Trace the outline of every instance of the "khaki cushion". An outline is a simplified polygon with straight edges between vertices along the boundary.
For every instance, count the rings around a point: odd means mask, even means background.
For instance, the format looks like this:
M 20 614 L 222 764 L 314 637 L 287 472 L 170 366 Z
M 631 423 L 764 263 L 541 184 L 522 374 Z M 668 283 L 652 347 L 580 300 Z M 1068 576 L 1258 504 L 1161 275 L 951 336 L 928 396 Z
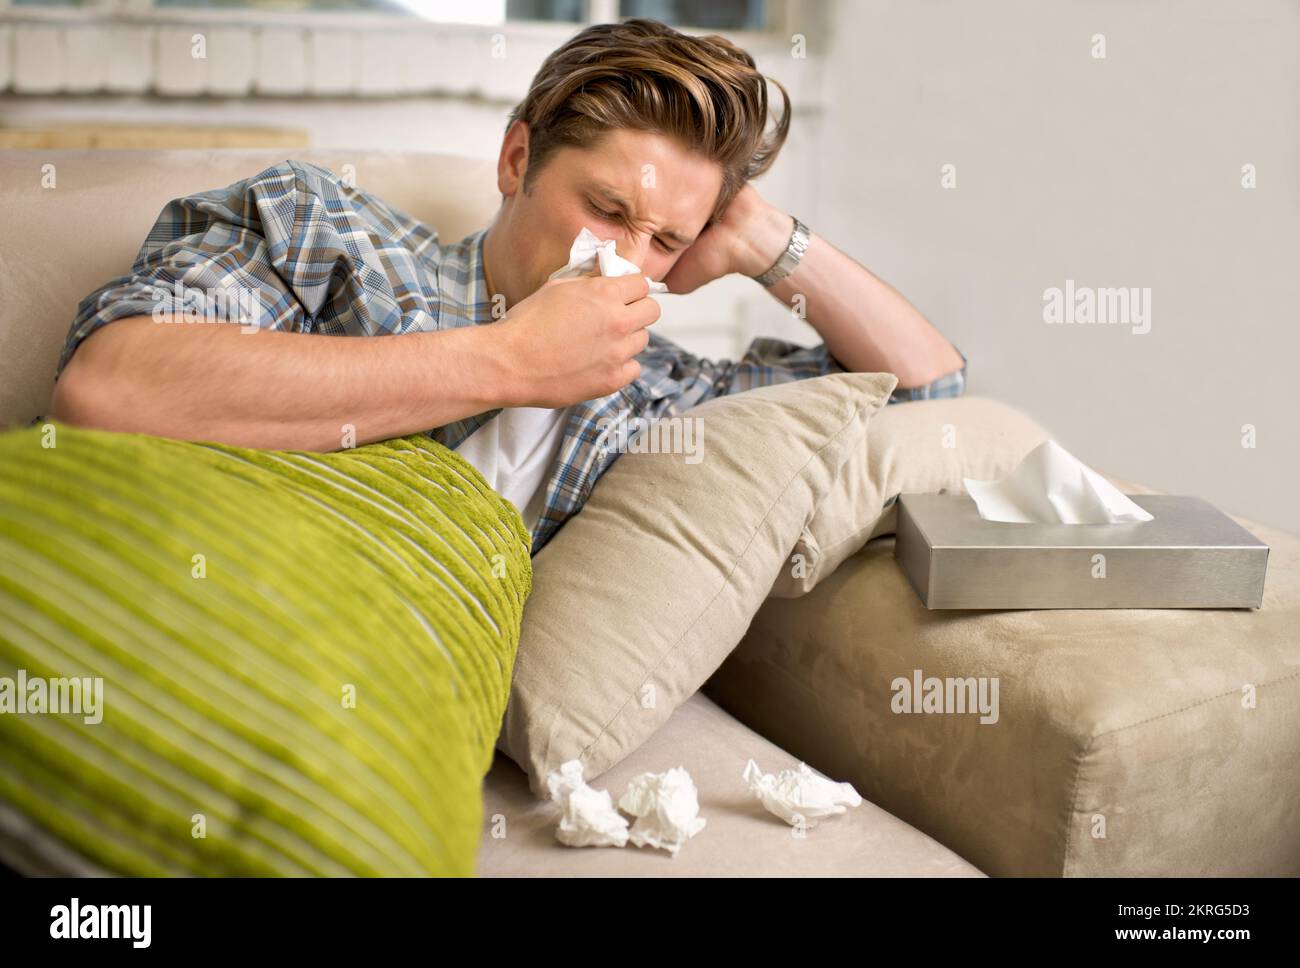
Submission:
M 1050 436 L 1039 424 L 1007 404 L 987 398 L 964 396 L 891 405 L 874 417 L 865 446 L 846 462 L 833 489 L 822 502 L 770 592 L 772 596 L 789 598 L 806 594 L 870 539 L 895 530 L 897 496 L 901 493 L 964 492 L 963 476 L 981 480 L 1000 479 L 1010 473 L 1026 455 Z
M 898 381 L 892 373 L 845 373 L 780 384 L 712 400 L 681 415 L 703 422 L 703 457 L 694 463 L 675 453 L 623 453 L 602 477 L 585 505 L 534 558 L 534 587 L 526 606 L 510 697 L 498 746 L 527 771 L 534 793 L 545 798 L 545 775 L 569 759 L 582 760 L 588 777 L 597 777 L 641 745 L 710 676 L 740 639 L 795 544 L 849 456 L 861 450 L 869 421 L 885 403 Z
M 478 875 L 489 877 L 530 876 L 778 876 L 979 877 L 981 872 L 953 852 L 869 802 L 807 830 L 804 838 L 793 836 L 793 828 L 763 809 L 740 778 L 744 765 L 751 756 L 768 774 L 797 766 L 797 760 L 733 718 L 699 692 L 682 705 L 644 745 L 591 784 L 609 791 L 616 802 L 634 775 L 681 766 L 688 770 L 699 791 L 700 814 L 708 825 L 682 847 L 676 857 L 654 848 L 568 848 L 555 841 L 559 807 L 533 797 L 524 772 L 501 754 L 484 782 L 484 832 L 478 854 Z
M 893 536 L 876 537 L 803 598 L 766 601 L 744 640 L 706 687 L 708 694 L 748 725 L 826 774 L 853 783 L 863 796 L 936 838 L 991 875 L 1092 876 L 1295 876 L 1300 874 L 1300 577 L 1300 538 L 1235 516 L 1234 520 L 1271 545 L 1262 609 L 949 611 L 925 609 L 893 558 Z M 981 726 L 977 714 L 893 714 L 891 682 L 917 670 L 934 677 L 999 677 L 999 722 Z M 1117 478 L 1107 478 L 1126 493 L 1158 493 Z M 1254 708 L 1242 704 L 1246 688 L 1255 690 Z

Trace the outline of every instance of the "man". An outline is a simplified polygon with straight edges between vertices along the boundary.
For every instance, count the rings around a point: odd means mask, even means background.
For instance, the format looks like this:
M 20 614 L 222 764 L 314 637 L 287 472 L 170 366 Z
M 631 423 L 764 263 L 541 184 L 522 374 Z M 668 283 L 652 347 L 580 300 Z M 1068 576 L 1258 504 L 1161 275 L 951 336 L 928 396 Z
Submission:
M 747 182 L 770 167 L 788 132 L 790 105 L 783 88 L 783 115 L 769 134 L 767 83 L 748 54 L 721 37 L 690 38 L 656 22 L 641 19 L 589 27 L 549 56 L 511 117 L 497 163 L 502 205 L 490 226 L 453 245 L 439 245 L 434 231 L 318 167 L 289 161 L 235 185 L 173 201 L 163 211 L 131 271 L 83 300 L 61 361 L 51 415 L 70 423 L 256 447 L 328 450 L 422 431 L 463 454 L 524 513 L 536 552 L 585 501 L 596 480 L 618 455 L 606 445 L 608 420 L 672 416 L 710 398 L 776 382 L 846 371 L 894 372 L 900 384 L 890 402 L 961 394 L 965 386 L 965 357 L 894 290 L 789 215 L 767 204 Z M 738 362 L 702 360 L 647 329 L 660 317 L 645 276 L 684 294 L 730 272 L 754 277 L 786 305 L 799 296 L 823 343 L 812 348 L 759 338 Z M 645 273 L 546 282 L 586 226 Z M 253 312 L 230 316 L 239 326 L 156 325 L 182 312 L 176 293 L 233 288 L 254 292 Z

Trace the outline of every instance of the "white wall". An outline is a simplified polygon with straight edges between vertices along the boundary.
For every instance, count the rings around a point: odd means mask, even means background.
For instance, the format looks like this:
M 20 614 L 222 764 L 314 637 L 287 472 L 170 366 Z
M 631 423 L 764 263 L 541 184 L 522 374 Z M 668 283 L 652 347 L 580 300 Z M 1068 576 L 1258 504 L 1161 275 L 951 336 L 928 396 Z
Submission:
M 1295 290 L 1300 241 L 1300 4 L 1286 0 L 1037 3 L 1017 0 L 903 2 L 839 0 L 833 18 L 816 219 L 811 225 L 905 293 L 969 358 L 970 392 L 1006 400 L 1040 420 L 1066 448 L 1092 467 L 1172 493 L 1198 494 L 1228 511 L 1299 533 L 1300 417 L 1300 301 Z M 1151 329 L 1142 336 L 1131 326 L 1048 325 L 1043 318 L 1043 292 L 1068 280 L 1091 287 L 1151 287 Z M 957 188 L 941 188 L 941 165 L 956 165 Z M 1244 164 L 1257 166 L 1257 188 L 1242 188 Z M 1106 35 L 1106 59 L 1090 56 L 1096 33 Z M 1241 447 L 1244 424 L 1256 427 L 1256 448 Z

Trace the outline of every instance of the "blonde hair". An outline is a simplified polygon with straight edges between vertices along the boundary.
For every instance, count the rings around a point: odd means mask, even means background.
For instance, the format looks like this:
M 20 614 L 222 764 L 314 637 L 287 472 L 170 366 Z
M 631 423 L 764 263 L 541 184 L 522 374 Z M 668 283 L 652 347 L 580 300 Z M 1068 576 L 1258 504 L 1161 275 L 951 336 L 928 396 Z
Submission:
M 596 24 L 585 29 L 547 56 L 523 101 L 512 110 L 507 127 L 518 119 L 528 124 L 530 147 L 523 188 L 526 194 L 549 157 L 561 146 L 592 147 L 611 129 L 632 129 L 655 132 L 671 137 L 721 165 L 724 182 L 709 223 L 718 219 L 745 183 L 769 168 L 788 135 L 791 109 L 787 90 L 773 78 L 784 105 L 773 131 L 765 132 L 769 106 L 766 81 L 751 55 L 722 36 L 690 37 L 651 19 L 636 18 L 617 23 Z

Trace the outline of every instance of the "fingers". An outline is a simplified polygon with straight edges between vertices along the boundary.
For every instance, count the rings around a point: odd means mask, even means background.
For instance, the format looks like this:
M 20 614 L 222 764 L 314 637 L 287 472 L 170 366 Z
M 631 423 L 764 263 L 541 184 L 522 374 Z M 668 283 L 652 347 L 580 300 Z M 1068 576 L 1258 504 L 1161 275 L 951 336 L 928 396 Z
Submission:
M 639 274 L 631 274 L 626 276 L 610 277 L 604 277 L 607 283 L 607 287 L 626 305 L 645 298 L 649 292 L 649 284 L 647 278 Z
M 657 321 L 661 315 L 661 308 L 656 300 L 648 297 L 639 302 L 626 306 L 623 312 L 626 331 L 642 330 Z
M 632 359 L 624 363 L 621 375 L 622 385 L 625 386 L 638 378 L 641 373 L 641 367 L 638 361 Z
M 619 355 L 625 359 L 633 357 L 644 351 L 649 342 L 649 331 L 645 328 L 640 328 L 629 334 L 618 342 L 617 349 Z
M 623 308 L 615 317 L 617 326 L 622 332 L 629 333 L 641 330 L 657 321 L 661 314 L 661 307 L 655 299 L 648 297 L 649 288 L 645 277 L 638 276 L 612 277 L 608 281 L 617 285 L 609 288 L 620 299 L 625 299 L 629 292 L 640 292 L 641 296 L 625 303 Z

